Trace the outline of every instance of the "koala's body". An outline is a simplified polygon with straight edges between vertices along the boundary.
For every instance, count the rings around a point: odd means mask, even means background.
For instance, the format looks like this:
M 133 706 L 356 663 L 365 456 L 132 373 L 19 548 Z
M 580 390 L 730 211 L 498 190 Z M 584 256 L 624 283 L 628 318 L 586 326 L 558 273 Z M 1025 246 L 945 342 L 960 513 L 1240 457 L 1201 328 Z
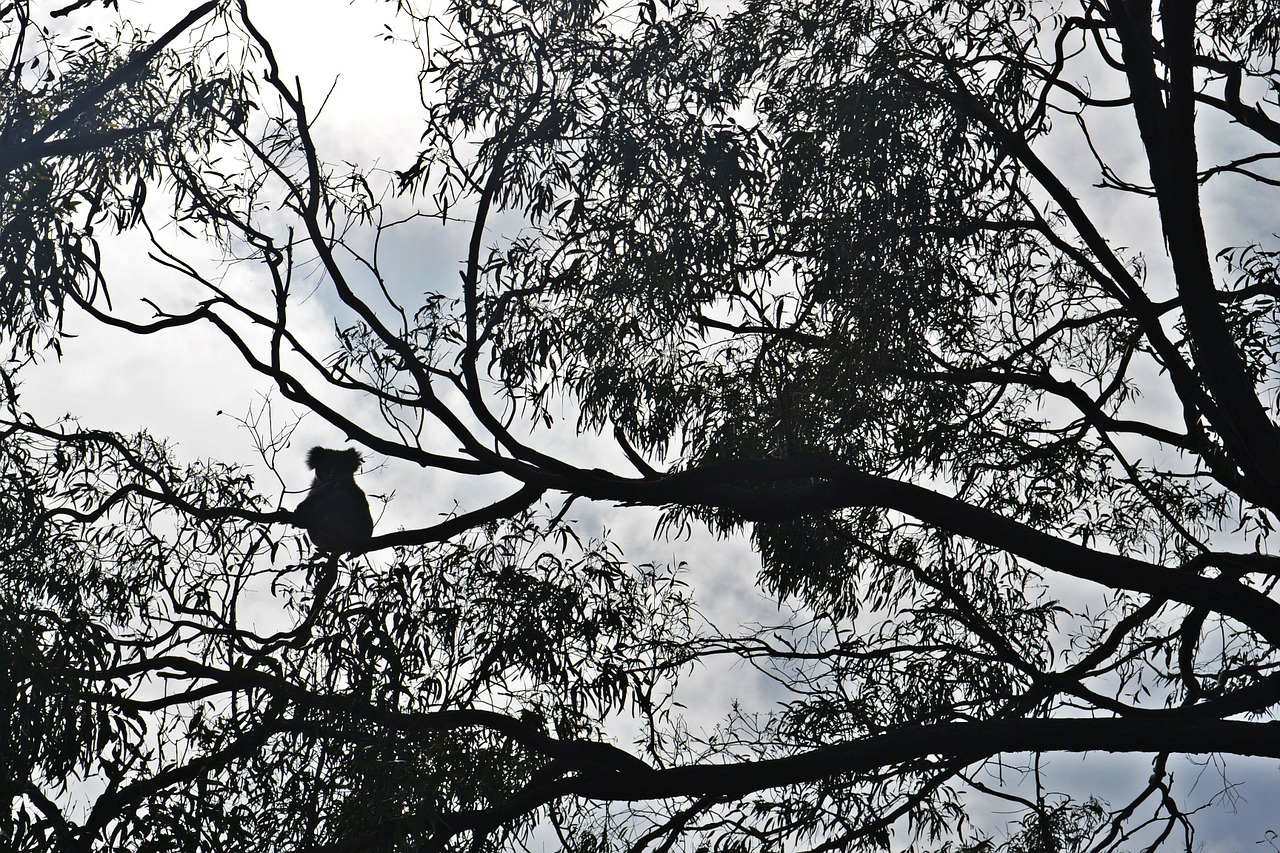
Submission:
M 373 523 L 367 499 L 353 479 L 362 461 L 360 454 L 354 449 L 337 450 L 315 447 L 308 452 L 307 465 L 315 474 L 309 493 L 293 513 L 295 525 L 305 529 L 314 545 L 322 551 L 336 554 L 360 550 L 371 539 Z

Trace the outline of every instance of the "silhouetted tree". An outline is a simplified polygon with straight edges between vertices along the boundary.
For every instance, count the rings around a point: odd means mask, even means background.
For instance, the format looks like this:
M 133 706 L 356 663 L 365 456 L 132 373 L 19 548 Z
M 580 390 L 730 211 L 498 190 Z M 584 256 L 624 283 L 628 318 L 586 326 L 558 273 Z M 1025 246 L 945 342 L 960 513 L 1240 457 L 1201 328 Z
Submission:
M 1169 778 L 1171 753 L 1279 757 L 1280 562 L 1268 553 L 1280 497 L 1274 201 L 1280 11 L 1273 2 L 904 2 L 900 0 L 748 0 L 744 3 L 457 0 L 443 8 L 395 4 L 424 53 L 422 153 L 395 173 L 396 196 L 381 193 L 374 169 L 328 167 L 300 89 L 239 3 L 233 35 L 260 74 L 256 112 L 217 107 L 238 161 L 181 138 L 155 160 L 182 228 L 204 227 L 237 260 L 258 263 L 257 291 L 241 293 L 157 241 L 155 256 L 205 295 L 153 294 L 147 318 L 74 289 L 96 320 L 144 335 L 209 325 L 284 398 L 348 436 L 364 453 L 509 489 L 510 497 L 408 530 L 382 530 L 323 585 L 270 499 L 235 465 L 179 466 L 162 442 L 31 422 L 9 393 L 6 429 L 40 461 L 33 516 L 115 593 L 79 610 L 94 627 L 93 660 L 52 658 L 17 687 L 20 696 L 46 695 L 43 679 L 70 679 L 76 708 L 115 720 L 67 765 L 98 783 L 83 814 L 67 805 L 66 772 L 20 756 L 19 808 L 45 816 L 22 831 L 84 849 L 515 850 L 534 833 L 568 850 L 994 849 L 966 819 L 994 803 L 1022 810 L 1007 850 L 1112 850 L 1194 842 Z M 701 621 L 678 568 L 629 564 L 613 544 L 582 537 L 565 518 L 569 500 L 659 508 L 666 530 L 749 536 L 760 557 L 759 588 L 796 610 L 789 623 L 721 632 Z M 730 656 L 771 676 L 782 696 L 776 706 L 731 708 L 710 732 L 685 724 L 671 692 L 697 663 Z M 1056 795 L 1037 756 L 1060 751 L 1151 755 L 1150 783 L 1120 806 Z M 377 248 L 400 228 L 422 240 L 432 221 L 467 245 L 457 288 L 423 292 L 420 274 L 391 266 Z M 334 339 L 311 338 L 294 317 L 317 283 L 334 307 Z M 281 608 L 278 632 L 243 616 L 248 598 Z M 10 596 L 41 594 L 20 574 Z M 266 436 L 266 462 L 288 437 Z M 639 731 L 627 748 L 607 733 Z

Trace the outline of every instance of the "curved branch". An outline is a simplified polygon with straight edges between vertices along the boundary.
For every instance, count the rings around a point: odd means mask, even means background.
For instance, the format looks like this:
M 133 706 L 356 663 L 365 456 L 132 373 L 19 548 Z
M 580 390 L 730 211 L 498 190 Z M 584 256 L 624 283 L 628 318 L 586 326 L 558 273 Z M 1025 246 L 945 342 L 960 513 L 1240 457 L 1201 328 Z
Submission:
M 829 746 L 789 757 L 721 765 L 695 765 L 656 770 L 633 776 L 592 776 L 563 780 L 563 792 L 595 800 L 635 800 L 677 797 L 738 796 L 783 785 L 800 784 L 842 774 L 861 773 L 933 756 L 975 762 L 1003 753 L 1030 752 L 1218 753 L 1280 758 L 1280 722 L 1255 723 L 1224 720 L 1206 721 L 1188 719 L 1174 711 L 1157 724 L 1150 719 L 1018 719 L 927 725 Z
M 577 471 L 571 476 L 514 466 L 507 472 L 530 482 L 592 498 L 658 506 L 712 507 L 733 511 L 748 521 L 782 521 L 806 514 L 874 506 L 898 511 L 940 528 L 1002 550 L 1056 572 L 1100 583 L 1109 587 L 1137 591 L 1195 606 L 1207 606 L 1242 623 L 1280 648 L 1280 603 L 1228 577 L 1210 578 L 1116 554 L 1095 550 L 1037 529 L 984 508 L 913 484 L 862 472 L 834 458 L 816 455 L 802 458 L 717 461 L 659 479 L 625 479 L 597 471 Z
M 391 547 L 409 547 L 443 541 L 480 525 L 510 517 L 532 506 L 546 491 L 540 486 L 526 485 L 514 494 L 481 509 L 459 515 L 433 526 L 411 530 L 404 530 L 373 537 L 358 554 Z

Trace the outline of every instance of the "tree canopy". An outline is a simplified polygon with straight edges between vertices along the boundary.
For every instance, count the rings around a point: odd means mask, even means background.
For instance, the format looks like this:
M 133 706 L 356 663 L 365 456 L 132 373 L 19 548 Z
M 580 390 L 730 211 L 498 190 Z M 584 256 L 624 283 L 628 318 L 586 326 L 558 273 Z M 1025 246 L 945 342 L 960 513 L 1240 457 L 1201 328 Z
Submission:
M 489 0 L 369 5 L 422 57 L 416 155 L 394 165 L 350 162 L 326 152 L 319 84 L 298 81 L 243 1 L 199 6 L 158 36 L 138 26 L 92 36 L 40 27 L 51 10 L 6 6 L 8 67 L 0 116 L 0 316 L 11 352 L 0 396 L 0 715 L 4 845 L 17 850 L 501 850 L 634 851 L 1195 849 L 1194 817 L 1170 781 L 1173 755 L 1280 757 L 1280 560 L 1268 553 L 1280 497 L 1277 187 L 1280 6 L 1273 2 L 782 0 Z M 217 332 L 224 355 L 256 373 L 283 413 L 242 422 L 254 458 L 184 460 L 166 437 L 35 418 L 22 407 L 23 379 L 68 313 L 176 349 L 195 329 Z M 289 522 L 304 482 L 282 483 L 280 458 L 304 455 L 285 410 L 318 420 L 440 513 L 376 531 L 361 553 L 325 558 Z M 712 624 L 698 568 L 707 541 L 749 541 L 758 564 L 741 569 L 784 614 L 768 624 Z M 1121 802 L 1060 794 L 1041 754 L 1138 753 L 1150 776 Z M 106 226 L 143 233 L 166 283 L 127 301 L 111 297 Z M 574 520 L 573 505 L 608 519 L 650 508 L 678 557 L 669 565 L 630 556 L 609 533 Z M 759 706 L 690 704 L 726 660 L 767 677 L 775 693 Z

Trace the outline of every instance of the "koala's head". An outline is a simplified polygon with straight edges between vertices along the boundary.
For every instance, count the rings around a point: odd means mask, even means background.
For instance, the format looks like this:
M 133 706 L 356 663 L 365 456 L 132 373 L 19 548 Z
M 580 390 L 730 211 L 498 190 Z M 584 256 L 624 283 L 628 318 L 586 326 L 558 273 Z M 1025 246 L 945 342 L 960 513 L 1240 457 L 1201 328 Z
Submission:
M 354 449 L 333 450 L 315 446 L 309 452 L 307 458 L 307 464 L 309 468 L 316 472 L 316 479 L 322 481 L 328 481 L 344 478 L 352 478 L 362 463 L 362 458 L 359 452 Z

